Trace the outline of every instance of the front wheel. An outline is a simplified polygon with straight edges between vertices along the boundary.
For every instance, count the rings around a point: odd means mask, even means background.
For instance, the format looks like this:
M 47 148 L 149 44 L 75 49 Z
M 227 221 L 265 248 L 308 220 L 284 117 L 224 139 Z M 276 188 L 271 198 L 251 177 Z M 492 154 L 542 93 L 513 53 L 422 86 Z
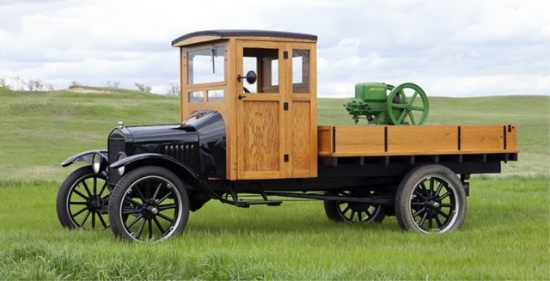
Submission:
M 106 178 L 103 174 L 95 174 L 91 166 L 84 166 L 71 173 L 60 186 L 57 197 L 56 204 L 57 215 L 60 222 L 63 227 L 71 229 L 77 228 L 90 229 L 104 229 L 108 227 L 108 222 L 107 207 L 109 200 L 109 189 Z
M 186 226 L 189 214 L 189 201 L 187 192 L 181 179 L 165 168 L 153 166 L 145 166 L 132 171 L 125 175 L 114 188 L 109 205 L 109 217 L 113 233 L 119 238 L 132 241 L 149 240 L 153 241 L 162 240 L 176 235 L 182 232 Z
M 439 233 L 455 230 L 461 227 L 464 221 L 466 213 L 466 195 L 462 184 L 457 176 L 449 169 L 441 165 L 426 165 L 417 168 L 408 173 L 401 182 L 398 188 L 395 201 L 395 211 L 398 222 L 402 229 L 407 230 L 416 230 L 423 233 L 428 233 L 432 232 Z

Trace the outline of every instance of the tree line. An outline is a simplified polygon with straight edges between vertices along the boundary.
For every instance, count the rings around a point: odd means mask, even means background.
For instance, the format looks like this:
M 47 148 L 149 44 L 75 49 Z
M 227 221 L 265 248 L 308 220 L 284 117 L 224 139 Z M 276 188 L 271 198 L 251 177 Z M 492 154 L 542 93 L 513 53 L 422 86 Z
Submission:
M 33 92 L 34 91 L 54 91 L 56 90 L 53 84 L 45 83 L 39 79 L 24 79 L 19 77 L 15 77 L 9 80 L 0 76 L 0 88 L 3 88 L 13 90 L 25 90 Z M 180 94 L 180 87 L 179 83 L 170 83 L 169 87 L 165 94 L 179 96 Z M 151 87 L 145 84 L 136 82 L 134 84 L 138 90 L 142 92 L 151 93 L 152 89 Z M 105 87 L 118 89 L 120 85 L 120 81 L 107 81 Z M 69 87 L 70 88 L 84 86 L 77 81 L 73 81 Z

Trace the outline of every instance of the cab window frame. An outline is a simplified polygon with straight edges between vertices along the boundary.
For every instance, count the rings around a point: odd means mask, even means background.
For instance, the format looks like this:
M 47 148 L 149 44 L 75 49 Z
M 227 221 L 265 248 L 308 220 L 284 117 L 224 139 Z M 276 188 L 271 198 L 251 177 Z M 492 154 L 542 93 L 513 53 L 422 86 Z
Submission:
M 228 41 L 220 41 L 222 42 L 212 43 L 190 47 L 188 47 L 183 50 L 184 52 L 183 62 L 185 67 L 186 75 L 185 79 L 187 87 L 192 88 L 199 87 L 207 85 L 218 86 L 224 86 L 227 84 L 228 68 L 228 50 L 229 46 Z M 221 64 L 214 62 L 214 70 L 217 72 L 222 71 L 220 77 L 223 79 L 219 80 L 209 80 L 197 82 L 193 81 L 195 77 L 195 65 L 191 64 L 190 53 L 201 51 L 208 51 L 208 49 L 212 50 L 213 49 L 217 50 L 217 57 L 221 60 Z M 209 69 L 209 71 L 212 71 L 212 65 L 211 63 L 204 69 Z M 220 55 L 218 49 L 222 47 L 223 55 Z

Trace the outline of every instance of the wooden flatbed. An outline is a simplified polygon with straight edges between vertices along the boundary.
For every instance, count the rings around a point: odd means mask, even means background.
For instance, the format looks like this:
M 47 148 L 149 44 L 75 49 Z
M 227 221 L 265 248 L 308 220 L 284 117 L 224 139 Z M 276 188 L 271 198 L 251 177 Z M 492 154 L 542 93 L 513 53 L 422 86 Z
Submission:
M 414 155 L 450 155 L 518 153 L 516 138 L 516 128 L 512 125 L 426 125 L 424 126 L 318 126 L 318 155 L 329 157 L 409 156 Z

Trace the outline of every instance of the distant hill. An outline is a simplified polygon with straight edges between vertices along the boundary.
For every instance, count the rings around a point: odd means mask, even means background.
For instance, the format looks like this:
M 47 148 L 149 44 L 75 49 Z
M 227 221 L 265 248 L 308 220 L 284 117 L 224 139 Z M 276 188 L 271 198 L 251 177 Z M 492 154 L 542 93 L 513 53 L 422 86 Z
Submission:
M 179 97 L 145 93 L 131 90 L 94 87 L 87 87 L 83 89 L 71 89 L 49 92 L 13 91 L 0 87 L 0 160 L 0 181 L 13 180 L 46 180 L 61 181 L 71 169 L 60 168 L 59 163 L 73 154 L 90 149 L 106 149 L 107 136 L 118 121 L 124 121 L 125 125 L 167 124 L 180 123 Z M 426 124 L 515 124 L 518 128 L 518 144 L 521 150 L 520 161 L 506 165 L 506 174 L 525 176 L 544 176 L 549 179 L 550 161 L 550 96 L 505 96 L 501 97 L 450 98 L 430 97 L 430 115 Z M 332 99 L 320 98 L 318 102 L 318 123 L 330 125 L 355 125 L 342 105 L 350 99 Z

